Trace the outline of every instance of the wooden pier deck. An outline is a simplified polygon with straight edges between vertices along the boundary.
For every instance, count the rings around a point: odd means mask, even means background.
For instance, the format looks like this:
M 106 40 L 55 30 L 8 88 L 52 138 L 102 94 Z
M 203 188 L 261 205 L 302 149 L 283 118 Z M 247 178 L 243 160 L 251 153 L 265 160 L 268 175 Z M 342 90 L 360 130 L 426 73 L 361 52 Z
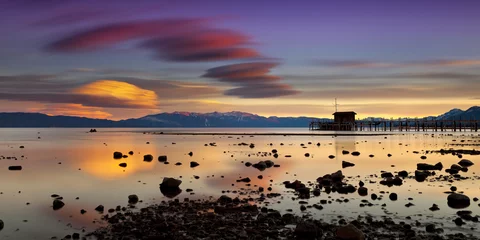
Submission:
M 309 130 L 332 131 L 398 131 L 402 132 L 415 131 L 419 132 L 424 131 L 432 131 L 436 132 L 439 131 L 443 132 L 447 131 L 458 132 L 456 131 L 463 132 L 467 131 L 478 132 L 479 120 L 426 120 L 406 119 L 404 120 L 377 120 L 373 121 L 365 120 L 360 120 L 350 123 L 341 123 L 316 121 L 312 121 L 309 126 Z

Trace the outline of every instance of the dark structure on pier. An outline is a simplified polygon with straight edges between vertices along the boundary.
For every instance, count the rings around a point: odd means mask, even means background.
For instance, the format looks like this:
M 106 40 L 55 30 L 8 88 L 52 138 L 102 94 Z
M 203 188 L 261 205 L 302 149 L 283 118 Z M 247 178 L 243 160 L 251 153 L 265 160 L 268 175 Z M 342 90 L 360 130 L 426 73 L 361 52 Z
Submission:
M 334 123 L 354 123 L 355 121 L 355 117 L 356 113 L 352 111 L 348 111 L 350 112 L 337 112 L 333 113 L 334 117 Z

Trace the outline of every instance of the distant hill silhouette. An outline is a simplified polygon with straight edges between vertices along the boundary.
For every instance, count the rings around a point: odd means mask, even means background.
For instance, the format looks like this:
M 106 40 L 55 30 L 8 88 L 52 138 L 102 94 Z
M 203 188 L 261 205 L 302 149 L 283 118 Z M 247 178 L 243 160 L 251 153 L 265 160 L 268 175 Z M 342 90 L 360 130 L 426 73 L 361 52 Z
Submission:
M 140 118 L 115 121 L 111 120 L 66 116 L 51 116 L 39 113 L 0 113 L 0 127 L 8 128 L 19 127 L 68 127 L 91 128 L 114 127 L 135 127 L 139 128 L 154 127 L 239 127 L 307 127 L 311 120 L 317 120 L 325 121 L 331 119 L 322 118 L 300 117 L 265 117 L 250 113 L 233 111 L 223 113 L 217 112 L 205 113 L 183 112 L 163 113 L 145 116 Z M 454 120 L 465 119 L 463 120 L 474 119 L 480 120 L 480 107 L 474 106 L 464 111 L 459 109 L 453 109 L 436 117 L 428 117 L 431 118 Z
M 0 127 L 72 127 L 91 128 L 114 127 L 308 127 L 309 122 L 313 119 L 318 120 L 327 120 L 318 118 L 302 117 L 265 117 L 249 113 L 241 112 L 231 112 L 221 113 L 217 112 L 207 113 L 177 112 L 171 113 L 162 113 L 143 117 L 136 119 L 129 119 L 117 121 L 109 120 L 67 116 L 51 116 L 39 113 L 0 113 Z

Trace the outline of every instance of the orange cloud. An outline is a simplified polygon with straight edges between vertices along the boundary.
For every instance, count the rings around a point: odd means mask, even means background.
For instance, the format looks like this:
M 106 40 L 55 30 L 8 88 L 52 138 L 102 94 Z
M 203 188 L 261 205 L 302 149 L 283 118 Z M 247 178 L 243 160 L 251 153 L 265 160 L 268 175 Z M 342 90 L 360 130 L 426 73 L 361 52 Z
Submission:
M 100 80 L 87 84 L 73 90 L 72 92 L 76 94 L 89 96 L 96 97 L 103 97 L 117 99 L 123 102 L 127 105 L 137 106 L 145 108 L 157 108 L 158 102 L 156 93 L 150 90 L 143 89 L 129 83 L 111 80 Z
M 47 105 L 42 108 L 31 108 L 27 110 L 34 112 L 39 112 L 44 113 L 48 115 L 56 115 L 73 116 L 93 118 L 102 119 L 107 119 L 113 115 L 109 113 L 102 110 L 104 108 L 83 106 L 82 104 L 56 104 L 52 105 Z

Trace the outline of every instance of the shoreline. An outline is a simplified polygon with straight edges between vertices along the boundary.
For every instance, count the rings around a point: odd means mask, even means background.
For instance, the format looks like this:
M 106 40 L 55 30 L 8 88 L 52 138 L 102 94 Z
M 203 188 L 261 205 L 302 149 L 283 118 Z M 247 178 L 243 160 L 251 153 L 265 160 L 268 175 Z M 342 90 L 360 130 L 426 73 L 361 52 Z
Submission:
M 374 133 L 370 134 L 354 133 L 338 133 L 340 134 L 334 133 L 232 133 L 224 132 L 226 133 L 218 132 L 211 132 L 213 133 L 205 132 L 143 132 L 143 134 L 160 135 L 174 135 L 205 136 L 384 136 L 397 135 L 394 133 Z
M 250 205 L 248 199 L 241 200 L 237 198 L 233 199 L 224 195 L 217 200 L 191 200 L 187 198 L 182 201 L 177 199 L 148 206 L 135 212 L 129 210 L 109 215 L 105 215 L 101 218 L 108 223 L 106 227 L 101 227 L 92 232 L 86 234 L 87 239 L 144 239 L 148 240 L 159 239 L 293 239 L 356 239 L 360 240 L 367 239 L 390 239 L 394 237 L 398 239 L 461 239 L 478 240 L 479 238 L 469 234 L 458 233 L 452 234 L 445 234 L 442 228 L 431 223 L 421 223 L 417 221 L 411 225 L 401 221 L 397 223 L 387 216 L 380 220 L 376 220 L 367 215 L 360 215 L 356 220 L 348 221 L 339 216 L 338 220 L 330 223 L 308 216 L 302 216 L 289 213 L 282 214 L 276 210 Z

